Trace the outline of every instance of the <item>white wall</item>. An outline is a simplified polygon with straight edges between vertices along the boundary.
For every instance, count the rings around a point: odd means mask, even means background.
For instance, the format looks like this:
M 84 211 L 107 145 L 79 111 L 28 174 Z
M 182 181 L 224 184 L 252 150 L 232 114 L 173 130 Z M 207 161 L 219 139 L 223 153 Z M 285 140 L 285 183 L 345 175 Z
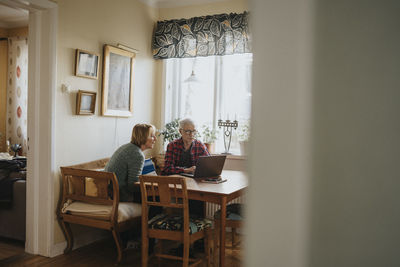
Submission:
M 190 18 L 199 16 L 212 15 L 226 13 L 241 13 L 248 10 L 248 0 L 229 0 L 225 1 L 220 1 L 213 3 L 200 4 L 188 6 L 182 6 L 167 8 L 159 8 L 159 16 L 158 20 L 162 21 L 163 20 L 177 19 L 186 18 Z
M 254 58 L 253 107 L 250 170 L 251 182 L 248 199 L 246 254 L 246 266 L 361 266 L 400 266 L 400 257 L 397 252 L 400 244 L 399 173 L 400 100 L 400 37 L 398 33 L 400 22 L 398 1 L 344 1 L 287 0 L 273 1 L 253 0 L 249 6 L 253 16 Z
M 342 1 L 326 4 L 316 2 L 315 27 L 315 58 L 314 101 L 315 117 L 314 121 L 313 172 L 312 196 L 313 200 L 311 258 L 312 266 L 400 266 L 400 256 L 397 252 L 400 244 L 400 207 L 400 171 L 399 166 L 400 152 L 400 117 L 400 52 L 399 17 L 400 1 Z
M 110 157 L 117 147 L 130 141 L 132 127 L 137 123 L 142 122 L 154 123 L 157 116 L 154 109 L 156 71 L 151 52 L 151 42 L 154 25 L 158 17 L 158 10 L 145 6 L 141 1 L 125 0 L 120 0 L 117 5 L 114 1 L 102 0 L 58 0 L 59 14 L 57 67 L 56 115 L 56 119 L 56 168 L 89 161 L 106 157 Z M 104 44 L 117 45 L 118 42 L 139 50 L 134 65 L 134 114 L 131 118 L 100 117 L 102 64 L 103 57 L 102 53 Z M 77 48 L 101 54 L 99 80 L 94 80 L 74 76 L 75 60 L 75 52 Z M 94 116 L 75 116 L 76 94 L 78 89 L 97 92 L 96 110 Z M 62 242 L 64 238 L 57 223 L 55 223 L 55 243 Z M 60 178 L 57 172 L 55 179 L 55 202 L 59 199 Z M 69 84 L 74 91 L 70 94 L 61 92 L 61 86 L 64 82 Z
M 249 167 L 250 186 L 247 194 L 246 257 L 246 266 L 308 266 L 303 264 L 307 237 L 307 221 L 303 214 L 307 212 L 307 195 L 309 164 L 308 156 L 309 152 L 310 97 L 310 54 L 309 47 L 312 41 L 308 28 L 310 27 L 305 2 L 311 1 L 299 1 L 284 0 L 280 1 L 253 1 L 250 5 L 253 46 L 252 117 L 251 128 Z

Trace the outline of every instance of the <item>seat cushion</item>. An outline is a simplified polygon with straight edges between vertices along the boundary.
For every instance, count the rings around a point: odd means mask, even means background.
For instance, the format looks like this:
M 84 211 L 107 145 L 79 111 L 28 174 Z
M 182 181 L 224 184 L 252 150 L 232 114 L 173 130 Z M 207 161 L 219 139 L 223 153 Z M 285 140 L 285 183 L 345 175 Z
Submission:
M 239 203 L 235 203 L 233 204 L 228 204 L 226 210 L 227 210 L 226 214 L 227 214 L 226 218 L 232 220 L 243 220 L 242 213 L 242 209 L 243 205 Z M 221 215 L 221 210 L 219 210 L 215 212 L 214 217 L 215 219 L 219 219 Z
M 183 226 L 183 216 L 179 215 L 159 214 L 154 217 L 148 222 L 149 228 L 154 229 L 168 230 L 177 231 L 181 231 Z M 190 235 L 200 231 L 212 226 L 212 221 L 208 219 L 204 218 L 189 218 Z
M 104 205 L 92 204 L 76 201 L 71 203 L 69 202 L 65 203 L 62 209 L 62 213 L 67 213 L 73 215 L 77 215 L 103 220 L 109 220 L 111 216 L 112 206 L 110 205 Z M 129 202 L 120 202 L 118 208 L 118 223 L 141 216 L 141 204 Z

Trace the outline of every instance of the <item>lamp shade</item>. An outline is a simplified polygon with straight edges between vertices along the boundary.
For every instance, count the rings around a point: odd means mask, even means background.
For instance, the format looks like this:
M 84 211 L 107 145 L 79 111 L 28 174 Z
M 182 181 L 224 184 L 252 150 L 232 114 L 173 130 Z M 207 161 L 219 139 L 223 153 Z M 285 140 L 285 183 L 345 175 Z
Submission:
M 192 72 L 190 76 L 186 79 L 185 78 L 184 83 L 196 83 L 200 82 L 198 78 L 196 76 L 193 70 L 192 71 Z

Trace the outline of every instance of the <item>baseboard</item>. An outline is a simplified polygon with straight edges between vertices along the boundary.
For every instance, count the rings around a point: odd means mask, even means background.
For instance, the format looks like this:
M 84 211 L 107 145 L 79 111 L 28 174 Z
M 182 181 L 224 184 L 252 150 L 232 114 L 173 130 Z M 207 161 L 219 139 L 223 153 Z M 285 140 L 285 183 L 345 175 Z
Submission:
M 95 242 L 106 238 L 109 237 L 110 232 L 103 232 L 105 233 L 100 233 L 95 236 L 92 234 L 94 233 L 84 234 L 77 237 L 74 237 L 74 245 L 73 250 L 90 244 Z M 64 253 L 64 251 L 67 246 L 67 243 L 68 242 L 64 241 L 53 245 L 51 249 L 50 256 L 51 257 L 55 257 Z
M 53 257 L 63 254 L 65 247 L 66 249 L 67 243 L 68 242 L 64 241 L 63 242 L 55 244 L 51 247 L 50 253 L 50 257 Z

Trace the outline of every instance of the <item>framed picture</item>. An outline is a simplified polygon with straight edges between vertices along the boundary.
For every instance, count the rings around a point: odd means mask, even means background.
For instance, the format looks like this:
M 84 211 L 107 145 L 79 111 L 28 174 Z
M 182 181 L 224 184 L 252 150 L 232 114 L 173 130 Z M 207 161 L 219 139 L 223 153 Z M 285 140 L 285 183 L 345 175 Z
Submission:
M 131 117 L 133 113 L 133 70 L 135 53 L 131 52 L 108 45 L 104 46 L 102 93 L 102 105 L 101 112 L 103 116 Z
M 95 111 L 96 97 L 96 93 L 94 92 L 85 91 L 79 90 L 77 94 L 76 113 L 78 115 L 94 115 Z
M 76 49 L 76 54 L 75 75 L 81 77 L 89 78 L 94 79 L 98 79 L 99 59 L 99 55 L 94 53 L 78 49 Z

